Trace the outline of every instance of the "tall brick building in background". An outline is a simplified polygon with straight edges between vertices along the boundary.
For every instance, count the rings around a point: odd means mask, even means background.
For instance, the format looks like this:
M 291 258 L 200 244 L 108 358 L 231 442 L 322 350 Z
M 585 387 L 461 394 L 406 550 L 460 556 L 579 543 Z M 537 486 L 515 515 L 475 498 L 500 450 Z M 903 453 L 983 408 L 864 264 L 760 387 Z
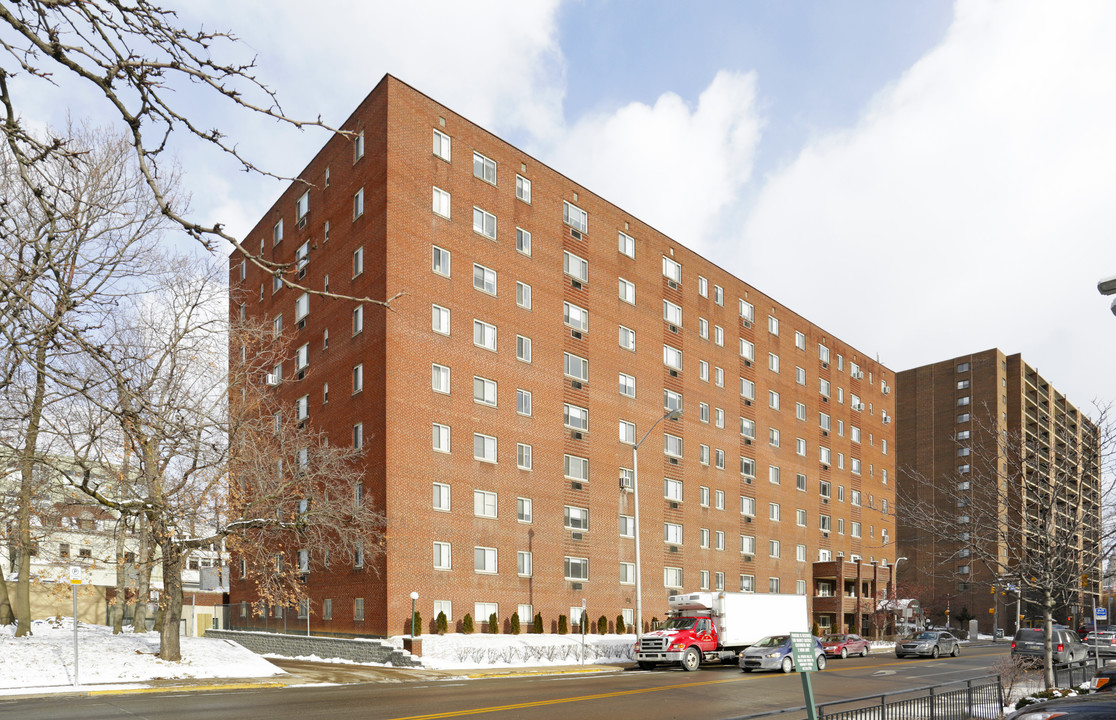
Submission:
M 386 76 L 342 126 L 355 137 L 334 136 L 298 176 L 312 185 L 292 184 L 244 241 L 276 262 L 299 262 L 305 284 L 356 297 L 393 298 L 392 310 L 299 294 L 233 255 L 231 281 L 247 291 L 246 315 L 278 320 L 304 350 L 290 360 L 276 391 L 337 442 L 362 444 L 368 461 L 364 497 L 388 515 L 386 551 L 375 569 L 354 561 L 309 568 L 310 628 L 335 633 L 382 635 L 408 631 L 413 590 L 427 630 L 441 611 L 455 627 L 468 612 L 480 626 L 494 611 L 504 625 L 516 611 L 526 627 L 536 612 L 552 632 L 560 614 L 578 618 L 583 597 L 590 617 L 635 619 L 632 447 L 670 408 L 683 407 L 682 419 L 662 421 L 640 449 L 643 619 L 664 615 L 667 595 L 700 589 L 808 594 L 820 625 L 858 628 L 884 592 L 894 557 L 894 435 L 892 371 L 675 241 L 391 76 Z M 253 601 L 233 562 L 232 602 Z
M 932 593 L 948 601 L 953 616 L 966 607 L 980 623 L 981 632 L 991 632 L 997 609 L 1001 629 L 1014 630 L 1014 595 L 1002 593 L 1012 577 L 997 578 L 978 558 L 987 552 L 1011 566 L 1015 552 L 1007 544 L 1051 543 L 1046 535 L 1034 535 L 1042 508 L 1050 505 L 1051 486 L 1060 485 L 1058 522 L 1076 535 L 1065 559 L 1072 588 L 1082 574 L 1089 574 L 1088 585 L 1074 604 L 1056 610 L 1055 621 L 1064 622 L 1070 612 L 1080 621 L 1085 614 L 1078 604 L 1100 588 L 1100 439 L 1098 427 L 1019 357 L 992 349 L 899 372 L 897 379 L 897 461 L 899 469 L 899 555 L 909 559 L 898 567 L 899 580 L 925 586 L 924 606 Z M 906 515 L 932 505 L 947 512 L 954 520 L 938 533 L 921 532 Z M 998 502 L 1002 526 L 989 533 L 972 529 L 974 507 L 988 508 L 987 502 Z M 975 548 L 978 537 L 999 547 Z M 998 482 L 1003 486 L 998 494 L 993 489 Z

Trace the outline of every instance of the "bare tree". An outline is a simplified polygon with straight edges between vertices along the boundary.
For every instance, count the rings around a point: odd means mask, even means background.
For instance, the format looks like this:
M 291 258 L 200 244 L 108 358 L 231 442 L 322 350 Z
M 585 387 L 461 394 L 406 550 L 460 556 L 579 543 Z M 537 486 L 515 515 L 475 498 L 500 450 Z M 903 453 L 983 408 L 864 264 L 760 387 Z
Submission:
M 1011 433 L 995 422 L 995 414 L 983 422 L 975 412 L 971 436 L 957 444 L 967 452 L 964 473 L 953 470 L 937 478 L 910 468 L 899 468 L 903 475 L 898 500 L 900 528 L 925 552 L 931 552 L 936 574 L 965 582 L 1016 586 L 1024 602 L 1042 615 L 1045 629 L 1046 687 L 1053 686 L 1051 634 L 1054 612 L 1079 600 L 1083 576 L 1096 582 L 1102 555 L 1112 548 L 1113 536 L 1102 527 L 1102 437 L 1110 426 L 1104 411 L 1096 423 L 1081 415 L 1079 436 L 1067 427 L 1056 430 L 1053 449 L 1029 432 Z M 932 600 L 923 606 L 933 613 Z

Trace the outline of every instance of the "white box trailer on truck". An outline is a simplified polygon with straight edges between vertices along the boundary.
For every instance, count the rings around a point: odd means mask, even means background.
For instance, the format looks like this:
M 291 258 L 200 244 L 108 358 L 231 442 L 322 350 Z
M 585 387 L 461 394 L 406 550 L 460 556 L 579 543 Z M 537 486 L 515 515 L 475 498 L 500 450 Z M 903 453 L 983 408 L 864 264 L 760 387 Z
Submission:
M 636 647 L 636 658 L 640 668 L 649 669 L 658 664 L 679 664 L 688 671 L 696 670 L 703 661 L 734 661 L 741 650 L 769 635 L 796 632 L 809 632 L 810 626 L 805 595 L 722 592 L 698 592 L 669 597 L 668 619 L 659 629 L 643 635 Z

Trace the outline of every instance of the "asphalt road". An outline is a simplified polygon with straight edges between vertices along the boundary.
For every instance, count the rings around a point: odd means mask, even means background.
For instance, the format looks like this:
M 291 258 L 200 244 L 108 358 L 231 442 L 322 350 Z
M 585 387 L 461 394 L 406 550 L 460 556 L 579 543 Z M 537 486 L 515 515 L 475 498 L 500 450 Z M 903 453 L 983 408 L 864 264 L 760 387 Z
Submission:
M 425 720 L 482 717 L 488 720 L 527 718 L 549 720 L 638 717 L 643 720 L 731 718 L 804 704 L 802 683 L 798 674 L 764 673 L 742 674 L 737 667 L 710 665 L 693 674 L 672 668 L 647 672 L 633 669 L 615 673 L 456 680 L 363 683 L 337 686 L 302 685 L 279 689 L 145 693 L 33 699 L 0 702 L 0 717 L 4 720 L 110 720 L 127 719 L 174 720 L 188 716 L 224 720 L 327 720 L 357 718 L 372 720 Z M 899 660 L 890 654 L 830 661 L 827 670 L 810 676 L 817 703 L 963 680 L 994 673 L 991 666 L 1008 652 L 1007 644 L 996 646 L 964 648 L 959 658 Z M 778 720 L 789 720 L 797 715 L 787 713 Z

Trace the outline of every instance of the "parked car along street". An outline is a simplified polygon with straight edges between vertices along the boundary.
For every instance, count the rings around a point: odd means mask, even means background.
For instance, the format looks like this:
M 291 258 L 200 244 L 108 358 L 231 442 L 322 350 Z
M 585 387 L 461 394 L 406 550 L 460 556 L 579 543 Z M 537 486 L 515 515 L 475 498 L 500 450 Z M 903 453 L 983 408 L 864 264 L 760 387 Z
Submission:
M 1085 659 L 1089 653 L 1086 646 L 1082 644 L 1076 632 L 1063 628 L 1052 629 L 1052 661 L 1060 664 Z M 1043 628 L 1022 628 L 1017 631 L 1012 643 L 1011 657 L 1041 663 L 1044 657 L 1044 643 Z
M 1069 720 L 1110 720 L 1116 716 L 1116 693 L 1080 695 L 1029 705 L 1006 716 L 1005 720 L 1047 720 L 1051 718 L 1065 718 Z
M 1087 634 L 1084 640 L 1089 657 L 1097 656 L 1104 657 L 1116 657 L 1116 631 L 1100 631 L 1098 632 L 1091 632 Z
M 791 639 L 790 635 L 775 635 L 766 637 L 755 644 L 743 650 L 739 657 L 739 664 L 743 672 L 747 673 L 753 670 L 775 670 L 780 669 L 785 673 L 791 672 L 794 668 Z M 826 654 L 820 640 L 815 636 L 816 670 L 820 671 L 825 669 L 826 663 Z
M 830 634 L 822 637 L 822 645 L 827 656 L 846 658 L 850 654 L 865 657 L 869 654 L 870 642 L 857 634 Z
M 1095 693 L 1103 692 L 1108 693 L 1116 689 L 1116 664 L 1110 663 L 1099 668 L 1096 673 L 1090 684 L 1091 691 Z
M 935 658 L 945 654 L 953 656 L 960 655 L 959 640 L 948 631 L 922 631 L 895 644 L 895 655 L 900 658 L 910 655 L 917 656 L 929 656 Z

